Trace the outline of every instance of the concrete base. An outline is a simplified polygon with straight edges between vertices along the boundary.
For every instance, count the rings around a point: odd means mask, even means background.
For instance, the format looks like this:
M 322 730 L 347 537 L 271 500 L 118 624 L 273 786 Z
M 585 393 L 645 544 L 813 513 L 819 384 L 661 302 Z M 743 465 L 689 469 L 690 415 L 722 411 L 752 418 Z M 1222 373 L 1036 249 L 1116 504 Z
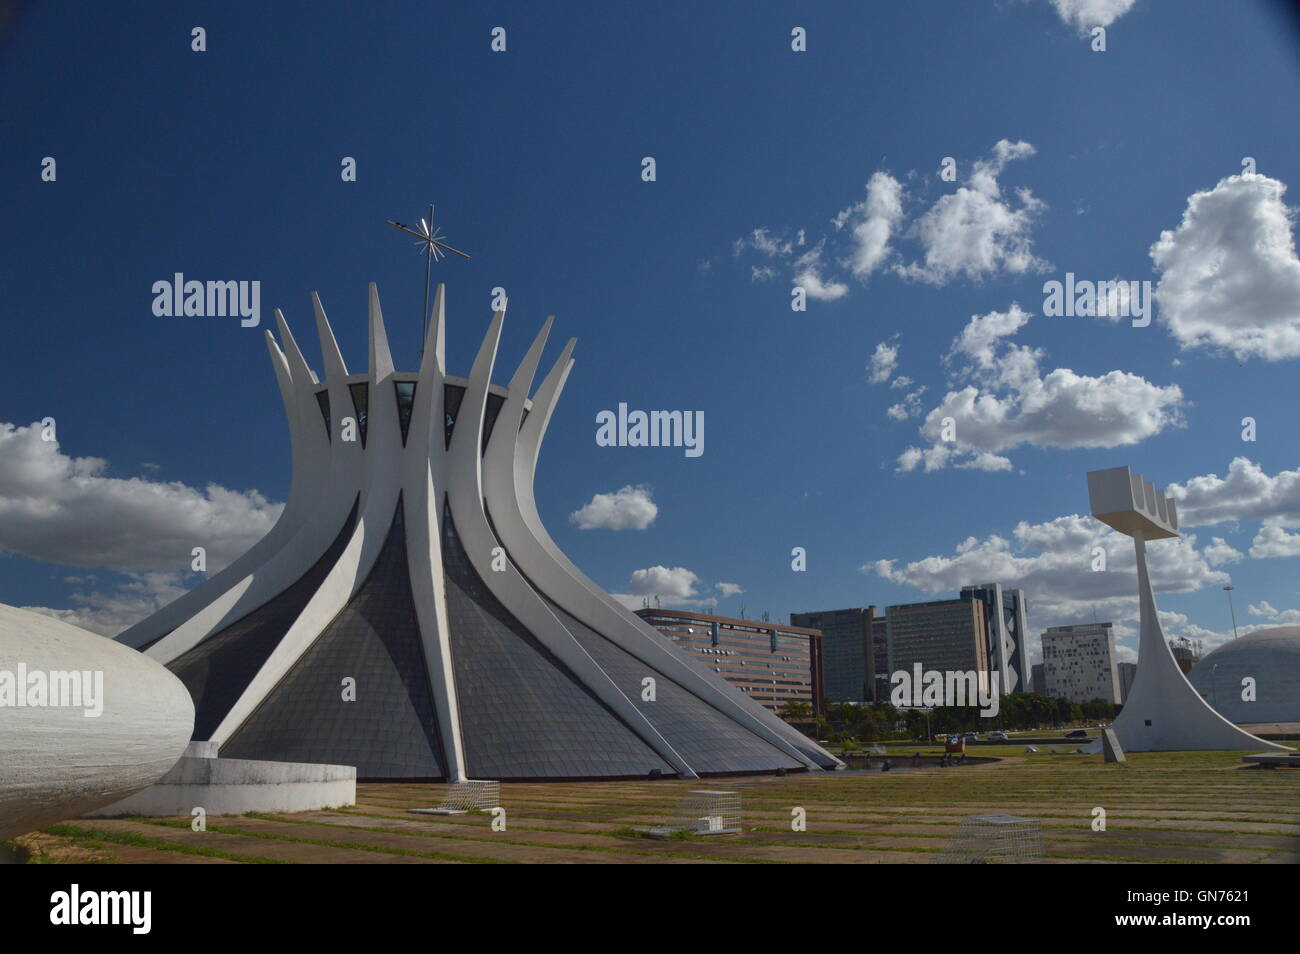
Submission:
M 154 817 L 191 816 L 195 808 L 201 808 L 209 815 L 231 815 L 254 811 L 277 812 L 298 812 L 355 805 L 356 799 L 356 769 L 352 766 L 262 761 L 191 756 L 187 755 L 152 786 L 127 798 L 91 812 L 87 817 L 101 817 L 133 814 Z
M 1269 768 L 1280 766 L 1300 768 L 1300 753 L 1291 753 L 1287 754 L 1277 753 L 1263 753 L 1243 757 L 1244 762 L 1257 764 Z
M 1122 747 L 1113 729 L 1105 728 L 1102 735 L 1102 746 L 1106 763 L 1122 763 L 1127 761 Z

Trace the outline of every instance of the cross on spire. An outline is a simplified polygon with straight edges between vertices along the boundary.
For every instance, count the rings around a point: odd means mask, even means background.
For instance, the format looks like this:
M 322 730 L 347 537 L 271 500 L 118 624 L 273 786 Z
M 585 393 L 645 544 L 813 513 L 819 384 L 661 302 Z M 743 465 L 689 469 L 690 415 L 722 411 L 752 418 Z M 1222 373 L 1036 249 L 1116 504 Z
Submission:
M 434 214 L 435 208 L 431 203 L 428 219 L 420 219 L 418 228 L 413 228 L 396 221 L 388 220 L 388 224 L 396 229 L 416 238 L 415 244 L 426 257 L 426 274 L 424 292 L 424 303 L 422 313 L 422 331 L 420 349 L 420 357 L 422 361 L 424 343 L 428 333 L 429 307 L 429 296 L 431 280 L 431 265 L 445 256 L 449 252 L 468 260 L 469 255 L 445 243 L 441 229 L 434 224 Z

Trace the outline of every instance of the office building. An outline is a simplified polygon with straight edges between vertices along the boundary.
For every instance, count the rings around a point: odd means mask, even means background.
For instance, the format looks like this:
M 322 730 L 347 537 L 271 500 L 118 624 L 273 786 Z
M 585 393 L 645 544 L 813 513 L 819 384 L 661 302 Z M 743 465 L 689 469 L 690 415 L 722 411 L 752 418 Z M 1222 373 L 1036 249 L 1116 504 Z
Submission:
M 1003 693 L 1034 691 L 1029 655 L 1026 599 L 1021 589 L 1004 589 L 1000 583 L 988 583 L 962 587 L 961 598 L 977 598 L 983 602 L 991 670 L 998 673 Z
M 636 615 L 672 640 L 676 646 L 770 711 L 779 714 L 789 702 L 809 704 L 813 716 L 823 715 L 823 635 L 816 629 L 682 611 L 655 608 L 637 610 Z
M 1122 690 L 1117 665 L 1114 636 L 1110 622 L 1050 627 L 1042 635 L 1045 695 L 1085 704 L 1097 698 L 1114 705 L 1122 700 Z
M 981 683 L 990 671 L 985 606 L 980 598 L 965 597 L 957 599 L 889 606 L 886 611 L 887 656 L 890 674 L 906 669 L 910 674 L 918 663 L 923 671 L 978 672 Z
M 876 615 L 875 606 L 790 614 L 791 626 L 820 630 L 824 677 L 825 697 L 828 701 L 860 703 L 874 701 L 878 696 L 877 684 L 883 676 L 887 687 L 887 659 L 883 618 Z

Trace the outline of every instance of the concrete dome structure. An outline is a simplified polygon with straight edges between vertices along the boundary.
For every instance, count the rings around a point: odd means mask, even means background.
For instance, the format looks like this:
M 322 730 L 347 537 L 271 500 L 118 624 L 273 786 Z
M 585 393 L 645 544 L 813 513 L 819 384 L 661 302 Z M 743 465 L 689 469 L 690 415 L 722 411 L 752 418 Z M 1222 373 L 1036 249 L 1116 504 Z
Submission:
M 0 841 L 97 809 L 145 789 L 171 769 L 186 749 L 194 722 L 194 706 L 184 684 L 160 664 L 125 646 L 56 619 L 0 604 Z
M 572 340 L 534 393 L 529 394 L 552 323 L 548 320 L 505 387 L 491 382 L 505 311 L 496 311 L 466 379 L 444 371 L 444 289 L 438 285 L 419 372 L 395 370 L 374 284 L 369 292 L 369 363 L 364 373 L 349 372 L 318 297 L 312 298 L 326 375 L 316 377 L 278 310 L 279 344 L 267 331 L 267 343 L 289 421 L 294 476 L 282 517 L 262 540 L 222 572 L 118 637 L 167 666 L 187 685 L 197 705 L 195 740 L 214 742 L 225 758 L 354 765 L 360 779 L 509 780 L 703 775 L 833 769 L 841 763 L 772 713 L 691 658 L 580 572 L 556 546 L 541 523 L 531 487 L 541 443 L 571 366 Z
M 1203 658 L 1189 673 L 1188 679 L 1206 701 L 1226 718 L 1237 724 L 1300 723 L 1300 626 L 1281 626 L 1258 630 L 1224 644 Z M 1255 702 L 1242 700 L 1243 680 L 1249 677 L 1255 680 Z

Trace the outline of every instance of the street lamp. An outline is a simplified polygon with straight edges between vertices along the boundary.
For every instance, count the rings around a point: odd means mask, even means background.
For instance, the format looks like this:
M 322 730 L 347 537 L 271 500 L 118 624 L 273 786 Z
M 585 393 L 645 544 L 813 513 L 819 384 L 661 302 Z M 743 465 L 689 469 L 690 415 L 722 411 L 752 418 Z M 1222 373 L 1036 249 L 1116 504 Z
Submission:
M 1235 612 L 1232 601 L 1231 592 L 1235 587 L 1231 585 L 1225 585 L 1223 588 L 1228 595 L 1228 600 L 1230 608 L 1230 612 L 1232 619 L 1234 635 L 1234 639 L 1238 639 L 1237 626 L 1235 619 Z

